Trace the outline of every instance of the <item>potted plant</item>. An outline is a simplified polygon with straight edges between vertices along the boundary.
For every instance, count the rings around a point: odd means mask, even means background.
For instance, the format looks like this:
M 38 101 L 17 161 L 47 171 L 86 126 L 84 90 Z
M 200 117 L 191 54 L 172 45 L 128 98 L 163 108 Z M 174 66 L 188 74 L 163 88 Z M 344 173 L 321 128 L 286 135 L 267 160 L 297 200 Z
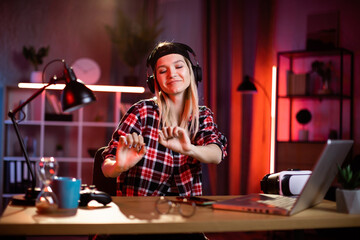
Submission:
M 47 56 L 49 51 L 49 46 L 39 48 L 36 52 L 36 50 L 33 46 L 29 46 L 29 47 L 24 46 L 22 52 L 25 58 L 33 65 L 34 69 L 35 70 L 31 73 L 31 77 L 30 78 L 31 82 L 42 82 L 42 71 L 39 71 L 39 67 L 43 62 L 43 58 Z
M 117 18 L 117 24 L 115 27 L 105 26 L 106 30 L 118 53 L 121 60 L 129 67 L 129 75 L 125 77 L 125 83 L 128 84 L 136 85 L 135 67 L 138 65 L 151 50 L 154 46 L 157 38 L 162 31 L 159 25 L 161 18 L 156 19 L 153 24 L 149 22 L 147 8 L 144 6 L 138 13 L 136 18 L 134 20 L 127 18 L 121 10 L 118 10 Z
M 350 165 L 342 167 L 338 166 L 338 181 L 341 187 L 336 189 L 336 199 L 337 211 L 352 214 L 360 214 L 360 171 L 353 171 Z

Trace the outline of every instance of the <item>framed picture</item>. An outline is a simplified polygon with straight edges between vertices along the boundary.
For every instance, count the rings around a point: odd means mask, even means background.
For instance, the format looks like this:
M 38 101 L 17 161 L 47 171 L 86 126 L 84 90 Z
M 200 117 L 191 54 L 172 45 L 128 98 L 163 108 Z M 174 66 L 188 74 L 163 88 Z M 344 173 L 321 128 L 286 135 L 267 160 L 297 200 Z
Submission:
M 307 20 L 306 49 L 311 51 L 322 50 L 327 50 L 334 49 L 339 47 L 339 12 L 331 12 L 318 14 L 314 14 L 308 15 Z

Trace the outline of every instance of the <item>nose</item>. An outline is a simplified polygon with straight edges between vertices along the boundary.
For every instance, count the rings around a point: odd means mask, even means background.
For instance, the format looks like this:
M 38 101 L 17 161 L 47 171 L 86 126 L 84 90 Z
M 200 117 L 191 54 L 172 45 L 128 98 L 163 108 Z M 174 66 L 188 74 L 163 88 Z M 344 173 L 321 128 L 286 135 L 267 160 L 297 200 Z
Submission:
M 168 76 L 171 78 L 175 77 L 176 76 L 177 76 L 176 68 L 172 66 L 171 68 L 170 66 L 168 73 L 170 74 Z

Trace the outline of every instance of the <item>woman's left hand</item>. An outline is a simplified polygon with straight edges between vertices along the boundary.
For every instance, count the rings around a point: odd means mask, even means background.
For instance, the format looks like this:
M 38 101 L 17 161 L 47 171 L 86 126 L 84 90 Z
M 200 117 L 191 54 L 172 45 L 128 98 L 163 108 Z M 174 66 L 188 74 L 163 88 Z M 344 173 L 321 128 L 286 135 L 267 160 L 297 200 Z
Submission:
M 219 164 L 222 160 L 222 152 L 220 148 L 215 144 L 209 144 L 205 146 L 196 146 L 192 144 L 190 139 L 185 129 L 178 127 L 164 127 L 159 133 L 159 143 L 163 145 L 163 146 L 181 154 L 189 156 L 201 162 L 206 163 L 212 163 Z
M 165 127 L 160 131 L 159 132 L 159 143 L 173 151 L 186 155 L 188 155 L 186 153 L 190 151 L 192 145 L 189 137 L 184 129 L 180 127 L 176 126 L 177 127 Z

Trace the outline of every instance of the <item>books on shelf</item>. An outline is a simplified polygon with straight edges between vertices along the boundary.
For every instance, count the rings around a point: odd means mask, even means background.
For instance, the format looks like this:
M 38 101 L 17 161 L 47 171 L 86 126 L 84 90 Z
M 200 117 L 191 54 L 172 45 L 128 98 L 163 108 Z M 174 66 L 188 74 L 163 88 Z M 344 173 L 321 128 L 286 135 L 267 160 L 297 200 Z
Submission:
M 307 91 L 306 86 L 307 79 L 307 75 L 306 73 L 296 74 L 291 71 L 287 71 L 287 95 L 306 95 Z
M 46 103 L 45 116 L 45 121 L 72 121 L 72 115 L 68 113 L 63 113 L 61 104 L 57 96 L 48 92 L 46 92 L 47 104 Z
M 51 113 L 60 114 L 62 113 L 62 109 L 61 104 L 57 97 L 55 95 L 48 92 L 46 92 L 46 97 L 48 101 L 51 108 L 51 110 L 49 109 L 46 110 L 50 110 Z

